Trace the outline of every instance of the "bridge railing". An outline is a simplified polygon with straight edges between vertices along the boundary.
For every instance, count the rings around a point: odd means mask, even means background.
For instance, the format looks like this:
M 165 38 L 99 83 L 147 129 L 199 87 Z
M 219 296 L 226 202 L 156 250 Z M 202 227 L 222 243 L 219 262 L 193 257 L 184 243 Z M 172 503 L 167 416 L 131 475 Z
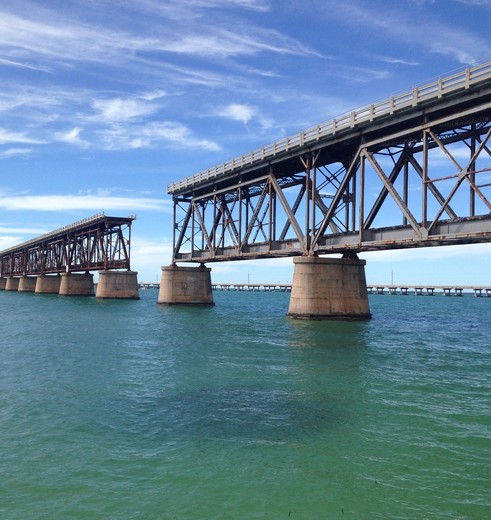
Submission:
M 350 112 L 286 138 L 274 142 L 261 148 L 225 162 L 217 166 L 202 171 L 194 175 L 168 185 L 168 193 L 171 194 L 216 177 L 224 175 L 236 169 L 256 163 L 272 157 L 279 153 L 313 142 L 327 136 L 335 135 L 336 133 L 393 113 L 409 107 L 414 107 L 423 102 L 439 98 L 454 91 L 466 89 L 482 81 L 491 79 L 491 61 L 473 67 L 469 67 L 460 72 L 424 85 L 415 87 L 411 90 L 391 97 L 380 102 L 375 103 Z

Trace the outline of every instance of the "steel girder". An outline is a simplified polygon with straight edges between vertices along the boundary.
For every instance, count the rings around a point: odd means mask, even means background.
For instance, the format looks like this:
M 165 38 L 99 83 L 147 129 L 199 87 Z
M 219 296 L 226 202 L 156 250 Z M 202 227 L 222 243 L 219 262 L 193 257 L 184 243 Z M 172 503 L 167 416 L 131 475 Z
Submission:
M 289 162 L 289 173 L 282 172 L 281 164 L 270 164 L 269 171 L 255 177 L 237 177 L 227 185 L 213 185 L 194 194 L 174 195 L 174 261 L 204 262 L 329 253 L 353 253 L 375 250 L 491 241 L 491 109 L 488 102 L 484 107 L 474 108 L 424 119 L 419 125 L 396 129 L 369 140 L 362 135 L 355 146 L 347 147 L 343 156 L 320 161 L 321 148 L 301 153 Z M 297 160 L 298 172 L 291 174 L 292 160 Z
M 84 220 L 7 250 L 0 252 L 0 276 L 42 275 L 48 273 L 53 273 L 118 269 L 125 269 L 130 270 L 130 246 L 131 224 L 135 217 L 122 218 L 116 217 L 107 217 L 103 214 Z

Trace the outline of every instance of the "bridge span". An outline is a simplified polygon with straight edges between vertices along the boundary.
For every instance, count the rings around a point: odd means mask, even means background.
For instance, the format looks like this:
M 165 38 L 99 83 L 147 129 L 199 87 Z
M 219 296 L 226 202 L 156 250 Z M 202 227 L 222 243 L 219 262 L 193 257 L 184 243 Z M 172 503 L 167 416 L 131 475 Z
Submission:
M 130 270 L 130 260 L 131 224 L 136 217 L 111 217 L 102 213 L 74 223 L 0 252 L 0 290 L 45 293 L 57 293 L 61 295 L 94 295 L 93 275 L 89 271 L 99 271 L 99 279 L 96 296 L 103 298 L 138 298 L 137 273 Z
M 295 317 L 318 318 L 330 317 L 369 318 L 369 311 L 363 261 L 358 259 L 357 253 L 378 250 L 489 242 L 491 238 L 491 62 L 480 64 L 361 108 L 169 185 L 168 190 L 174 201 L 174 237 L 172 266 L 163 267 L 159 303 L 213 303 L 209 268 L 203 264 L 212 262 L 285 256 L 296 256 L 289 315 Z M 201 264 L 198 268 L 176 266 L 180 262 Z M 323 255 L 340 252 L 344 258 L 327 258 Z

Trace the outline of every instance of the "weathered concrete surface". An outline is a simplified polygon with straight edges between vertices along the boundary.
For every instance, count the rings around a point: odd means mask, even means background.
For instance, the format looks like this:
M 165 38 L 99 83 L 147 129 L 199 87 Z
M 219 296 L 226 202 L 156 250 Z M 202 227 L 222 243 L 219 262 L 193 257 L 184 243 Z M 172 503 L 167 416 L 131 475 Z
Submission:
M 0 278 L 0 290 L 5 290 L 7 281 L 7 278 L 2 278 L 4 277 Z
M 185 305 L 214 305 L 211 281 L 211 269 L 202 265 L 198 267 L 189 267 L 167 266 L 162 267 L 162 274 L 160 288 L 158 298 L 158 303 L 170 305 L 176 304 Z
M 55 274 L 57 275 L 41 275 L 37 277 L 36 285 L 35 289 L 35 293 L 48 294 L 58 294 L 60 289 L 61 279 L 61 275 Z
M 369 307 L 364 266 L 367 262 L 358 259 L 313 257 L 296 257 L 294 261 L 294 273 L 289 308 L 287 316 L 294 318 L 305 319 L 369 319 L 371 316 Z
M 90 273 L 85 273 L 81 274 L 77 273 L 62 273 L 60 286 L 59 295 L 64 296 L 94 296 L 94 288 L 93 275 Z
M 19 280 L 18 291 L 21 292 L 34 292 L 35 290 L 36 285 L 37 281 L 37 277 L 33 276 L 22 276 Z
M 139 292 L 138 287 L 137 272 L 131 271 L 112 271 L 100 271 L 97 285 L 96 296 L 97 298 L 120 299 L 139 299 Z
M 17 277 L 8 277 L 6 281 L 5 290 L 8 291 L 18 291 L 19 283 L 19 278 Z

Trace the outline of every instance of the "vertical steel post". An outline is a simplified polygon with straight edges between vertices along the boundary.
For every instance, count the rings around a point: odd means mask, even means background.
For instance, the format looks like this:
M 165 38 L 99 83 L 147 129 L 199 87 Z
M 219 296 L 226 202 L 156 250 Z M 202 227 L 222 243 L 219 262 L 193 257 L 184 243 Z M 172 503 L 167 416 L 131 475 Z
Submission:
M 306 205 L 305 212 L 305 250 L 311 253 L 310 248 L 311 240 L 311 236 L 309 228 L 310 226 L 310 198 L 311 194 L 310 177 L 310 168 L 311 170 L 310 161 L 310 155 L 304 163 L 305 171 L 305 189 L 306 187 L 305 200 Z
M 408 206 L 408 181 L 409 165 L 407 161 L 407 159 L 404 165 L 403 176 L 403 200 L 405 205 Z M 403 212 L 403 225 L 407 225 L 408 221 L 406 216 Z
M 176 252 L 176 234 L 178 225 L 177 222 L 177 201 L 176 197 L 173 197 L 173 247 L 172 258 L 172 262 L 173 266 L 175 264 Z
M 363 241 L 364 223 L 364 208 L 365 186 L 365 157 L 363 154 L 360 159 L 359 174 L 359 239 L 360 245 Z
M 355 204 L 356 198 L 356 186 L 357 182 L 356 175 L 356 170 L 353 175 L 351 183 L 352 185 L 351 191 L 352 191 L 351 195 L 348 200 L 351 205 L 351 230 L 353 233 L 356 229 L 356 202 Z
M 471 173 L 469 174 L 471 183 L 469 187 L 470 201 L 470 210 L 469 215 L 473 217 L 475 214 L 475 192 L 473 188 L 475 184 L 475 180 L 476 176 L 475 172 L 476 170 L 476 162 L 474 159 L 469 166 Z M 472 159 L 476 152 L 476 139 L 475 135 L 476 125 L 472 123 L 472 134 L 470 148 L 470 155 Z
M 311 199 L 311 234 L 312 238 L 315 234 L 316 224 L 316 201 L 315 201 L 317 190 L 317 173 L 316 169 L 315 160 L 311 163 L 312 168 L 312 172 Z
M 428 168 L 428 134 L 426 130 L 423 130 L 423 155 L 422 178 L 422 227 L 426 229 L 427 227 L 427 217 L 428 213 L 427 198 L 427 190 Z

